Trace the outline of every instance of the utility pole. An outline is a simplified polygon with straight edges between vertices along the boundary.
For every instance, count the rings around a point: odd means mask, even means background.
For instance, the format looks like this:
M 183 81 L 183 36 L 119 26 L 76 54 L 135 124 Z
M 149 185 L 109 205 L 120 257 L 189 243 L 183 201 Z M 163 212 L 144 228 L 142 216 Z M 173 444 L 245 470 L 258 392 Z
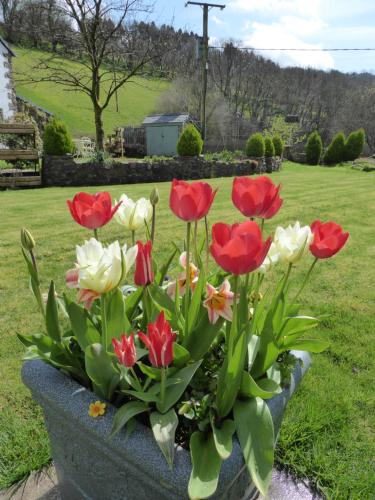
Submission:
M 220 4 L 213 4 L 201 2 L 189 1 L 185 4 L 185 8 L 189 5 L 195 5 L 199 6 L 203 8 L 203 46 L 202 69 L 202 89 L 201 112 L 201 125 L 202 137 L 204 141 L 206 137 L 206 101 L 207 91 L 208 69 L 208 44 L 209 40 L 208 33 L 208 13 L 210 9 L 215 8 L 219 8 L 222 10 L 227 6 Z

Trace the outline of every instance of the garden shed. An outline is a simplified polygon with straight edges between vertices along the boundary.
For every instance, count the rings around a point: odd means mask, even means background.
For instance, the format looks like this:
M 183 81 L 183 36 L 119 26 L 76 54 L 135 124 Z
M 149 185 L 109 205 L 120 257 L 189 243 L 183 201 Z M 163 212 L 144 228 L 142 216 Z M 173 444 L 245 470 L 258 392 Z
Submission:
M 173 114 L 160 114 L 147 116 L 142 123 L 146 131 L 147 156 L 151 156 L 155 155 L 162 156 L 173 156 L 177 155 L 177 143 L 182 130 L 186 124 L 192 121 L 190 115 L 186 113 L 175 113 Z

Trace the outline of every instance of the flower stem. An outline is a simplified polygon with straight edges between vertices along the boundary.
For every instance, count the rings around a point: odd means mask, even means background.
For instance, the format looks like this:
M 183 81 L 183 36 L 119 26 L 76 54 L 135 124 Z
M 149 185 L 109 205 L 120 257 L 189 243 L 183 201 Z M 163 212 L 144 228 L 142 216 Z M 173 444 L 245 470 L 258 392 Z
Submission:
M 107 349 L 108 344 L 107 333 L 107 328 L 106 307 L 106 295 L 103 293 L 100 300 L 101 308 L 102 329 L 102 344 L 106 351 Z
M 132 246 L 136 245 L 135 244 L 135 231 L 133 230 L 131 231 L 132 239 Z
M 152 217 L 151 234 L 151 239 L 152 245 L 154 242 L 155 235 L 156 219 L 156 207 L 154 204 L 152 207 Z
M 316 257 L 315 259 L 310 267 L 309 271 L 308 271 L 302 284 L 300 288 L 294 298 L 292 303 L 296 303 L 295 302 L 300 295 L 304 289 L 313 270 L 318 260 Z
M 96 228 L 93 230 L 94 234 L 94 238 L 98 241 L 99 241 L 98 233 L 98 229 Z
M 263 237 L 263 232 L 264 228 L 265 220 L 266 219 L 262 218 L 261 223 L 261 231 Z
M 198 256 L 197 239 L 198 221 L 195 221 L 194 226 L 194 246 L 195 262 L 198 263 Z
M 206 277 L 208 273 L 209 255 L 209 229 L 207 216 L 206 215 L 204 219 L 205 221 L 205 227 L 206 245 L 206 270 L 205 268 L 206 275 Z
M 137 390 L 142 392 L 143 390 L 142 386 L 139 381 L 138 377 L 133 367 L 129 367 L 130 371 L 132 374 L 136 384 Z
M 160 395 L 161 405 L 163 405 L 165 397 L 166 383 L 166 369 L 167 368 L 163 367 L 161 369 L 161 380 L 160 391 Z
M 238 288 L 239 276 L 234 274 L 233 279 L 234 277 L 233 290 L 234 297 L 233 306 L 233 312 L 231 330 L 230 329 L 228 348 L 228 354 L 231 356 L 235 343 L 235 339 L 234 337 L 237 331 L 237 320 L 238 298 Z
M 191 222 L 187 222 L 186 248 L 186 268 L 185 299 L 185 328 L 184 335 L 186 340 L 189 331 L 188 316 L 190 301 L 190 242 Z

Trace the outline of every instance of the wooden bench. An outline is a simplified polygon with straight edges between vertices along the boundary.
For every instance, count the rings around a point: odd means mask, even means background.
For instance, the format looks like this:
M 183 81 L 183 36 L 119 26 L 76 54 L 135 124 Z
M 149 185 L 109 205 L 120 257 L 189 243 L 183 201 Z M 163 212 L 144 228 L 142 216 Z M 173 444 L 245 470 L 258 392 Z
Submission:
M 0 123 L 0 135 L 12 134 L 15 135 L 32 135 L 33 139 L 34 147 L 31 149 L 0 149 L 0 159 L 8 162 L 23 161 L 33 161 L 35 166 L 35 171 L 39 158 L 39 154 L 36 148 L 36 135 L 34 126 L 32 124 L 12 123 Z

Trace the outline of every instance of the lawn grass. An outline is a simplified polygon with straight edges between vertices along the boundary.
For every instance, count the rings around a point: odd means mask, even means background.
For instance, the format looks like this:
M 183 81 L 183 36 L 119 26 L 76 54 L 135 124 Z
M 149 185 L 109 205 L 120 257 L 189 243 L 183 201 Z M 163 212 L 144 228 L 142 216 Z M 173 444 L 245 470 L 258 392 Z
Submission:
M 318 265 L 309 288 L 304 295 L 305 313 L 329 314 L 320 327 L 318 334 L 329 338 L 332 344 L 326 353 L 314 356 L 314 364 L 288 407 L 282 429 L 277 454 L 278 462 L 300 476 L 310 478 L 328 499 L 375 499 L 375 399 L 374 394 L 375 360 L 374 353 L 375 331 L 374 305 L 375 293 L 375 244 L 372 214 L 375 210 L 375 175 L 342 167 L 332 168 L 299 166 L 286 163 L 282 171 L 272 175 L 273 181 L 283 183 L 284 207 L 274 219 L 266 224 L 266 231 L 272 232 L 278 224 L 285 225 L 297 219 L 306 224 L 318 218 L 338 220 L 351 234 L 347 247 L 339 255 Z M 0 192 L 2 223 L 0 250 L 2 272 L 0 276 L 1 331 L 0 354 L 0 487 L 6 486 L 48 461 L 49 455 L 47 436 L 42 423 L 42 417 L 20 380 L 21 356 L 24 348 L 16 340 L 16 333 L 38 332 L 43 326 L 28 288 L 26 272 L 19 249 L 19 228 L 24 225 L 31 229 L 37 241 L 43 289 L 47 289 L 49 277 L 56 279 L 58 290 L 64 291 L 64 274 L 74 261 L 74 245 L 91 234 L 73 222 L 64 202 L 76 192 L 76 188 L 50 188 L 25 191 Z M 160 183 L 159 223 L 156 241 L 156 253 L 165 255 L 174 239 L 183 238 L 185 229 L 183 224 L 170 213 L 168 206 L 169 183 Z M 230 194 L 232 179 L 212 179 L 211 184 L 220 188 L 210 215 L 211 222 L 242 220 L 231 204 Z M 135 198 L 149 194 L 152 185 L 141 184 L 128 186 L 111 186 L 107 188 L 114 197 L 124 192 Z M 102 238 L 107 241 L 125 236 L 114 221 L 102 230 Z M 309 257 L 294 272 L 296 288 L 311 261 Z
M 77 137 L 88 135 L 94 137 L 95 132 L 94 119 L 91 102 L 88 96 L 80 92 L 68 91 L 63 87 L 54 83 L 44 82 L 31 84 L 24 81 L 36 72 L 33 68 L 41 57 L 46 57 L 45 53 L 36 50 L 15 48 L 16 56 L 13 61 L 16 90 L 17 94 L 31 101 L 54 114 L 65 122 L 73 135 Z M 154 112 L 157 99 L 161 92 L 167 88 L 169 83 L 165 80 L 150 78 L 135 77 L 118 91 L 119 113 L 115 107 L 115 98 L 113 98 L 108 107 L 104 112 L 104 126 L 106 135 L 112 133 L 116 127 L 128 125 L 139 125 L 148 114 Z M 77 73 L 82 71 L 83 65 L 61 58 L 61 63 L 66 69 Z

